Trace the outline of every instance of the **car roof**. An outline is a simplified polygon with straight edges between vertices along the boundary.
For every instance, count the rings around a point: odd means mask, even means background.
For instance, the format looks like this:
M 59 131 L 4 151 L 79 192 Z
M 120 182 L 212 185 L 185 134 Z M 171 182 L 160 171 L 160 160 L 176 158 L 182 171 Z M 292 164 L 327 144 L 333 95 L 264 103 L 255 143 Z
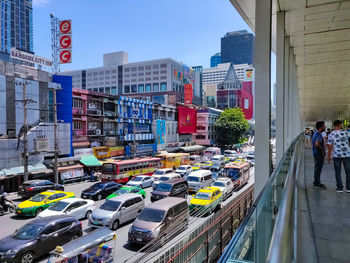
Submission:
M 140 194 L 133 193 L 130 193 L 126 194 L 110 198 L 109 200 L 113 201 L 117 201 L 122 202 L 126 201 L 132 198 L 140 197 Z
M 201 170 L 194 171 L 189 174 L 189 176 L 193 176 L 197 177 L 201 176 L 205 176 L 205 174 L 210 173 L 212 173 L 208 170 L 200 169 Z
M 161 210 L 167 210 L 172 207 L 183 202 L 185 202 L 187 203 L 186 199 L 177 197 L 168 197 L 164 199 L 162 199 L 147 205 L 146 208 L 156 209 Z
M 231 179 L 229 178 L 223 177 L 219 177 L 214 181 L 231 181 Z
M 162 184 L 169 184 L 173 185 L 181 182 L 187 182 L 185 179 L 181 178 L 175 178 L 177 179 L 173 179 L 159 183 Z
M 74 219 L 72 220 L 77 221 L 77 219 L 75 217 L 66 215 L 54 215 L 52 216 L 40 218 L 36 218 L 28 223 L 29 224 L 37 224 L 46 225 L 55 221 L 59 221 L 67 219 Z
M 161 169 L 156 170 L 159 171 L 165 171 L 172 170 L 174 169 L 168 168 L 163 168 Z
M 72 198 L 68 198 L 61 200 L 67 203 L 73 203 L 79 201 L 88 201 L 90 200 L 85 200 L 81 198 L 77 198 L 76 197 Z
M 125 185 L 120 188 L 121 189 L 132 189 L 136 188 L 141 190 L 141 188 L 135 186 Z
M 203 192 L 209 192 L 220 191 L 220 189 L 216 187 L 208 187 L 201 189 L 198 191 Z
M 29 180 L 22 183 L 25 184 L 30 183 L 30 184 L 42 182 L 47 182 L 48 181 L 52 183 L 52 182 L 48 180 L 37 179 L 35 180 Z
M 182 166 L 178 166 L 181 167 L 191 167 L 191 165 L 180 165 Z
M 51 195 L 59 193 L 67 193 L 65 194 L 69 193 L 73 193 L 71 192 L 60 191 L 52 190 L 49 190 L 42 192 L 39 194 Z

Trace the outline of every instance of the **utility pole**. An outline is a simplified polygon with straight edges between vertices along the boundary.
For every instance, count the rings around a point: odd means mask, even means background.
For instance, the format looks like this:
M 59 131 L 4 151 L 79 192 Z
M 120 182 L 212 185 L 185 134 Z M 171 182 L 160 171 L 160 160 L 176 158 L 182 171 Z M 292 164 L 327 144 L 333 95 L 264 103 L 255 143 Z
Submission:
M 136 150 L 137 152 L 136 145 L 136 137 L 135 139 L 136 131 L 136 119 L 134 116 L 133 121 L 133 158 L 137 157 L 136 156 Z
M 58 150 L 59 152 L 58 145 L 58 138 L 57 131 L 58 127 L 57 120 L 57 106 L 56 93 L 56 89 L 53 89 L 53 104 L 54 124 L 54 165 L 55 181 L 56 185 L 59 181 L 58 174 Z
M 22 100 L 15 100 L 15 102 L 21 103 L 23 106 L 23 155 L 24 175 L 24 181 L 28 181 L 28 143 L 27 134 L 28 130 L 27 119 L 27 104 L 36 103 L 33 99 L 27 99 L 26 97 L 26 93 L 27 81 L 16 81 L 15 84 L 17 86 L 22 86 L 23 93 L 22 96 Z M 17 135 L 20 136 L 20 135 L 21 134 Z

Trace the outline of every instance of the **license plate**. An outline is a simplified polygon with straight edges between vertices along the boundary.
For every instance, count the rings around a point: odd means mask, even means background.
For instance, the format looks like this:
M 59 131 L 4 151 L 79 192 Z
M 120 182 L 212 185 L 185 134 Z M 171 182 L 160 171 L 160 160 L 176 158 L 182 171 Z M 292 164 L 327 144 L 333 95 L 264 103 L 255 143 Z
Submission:
M 83 198 L 87 198 L 86 195 L 82 195 Z
M 141 242 L 143 241 L 142 238 L 136 238 L 136 241 Z
M 22 212 L 19 210 L 15 211 L 19 214 Z

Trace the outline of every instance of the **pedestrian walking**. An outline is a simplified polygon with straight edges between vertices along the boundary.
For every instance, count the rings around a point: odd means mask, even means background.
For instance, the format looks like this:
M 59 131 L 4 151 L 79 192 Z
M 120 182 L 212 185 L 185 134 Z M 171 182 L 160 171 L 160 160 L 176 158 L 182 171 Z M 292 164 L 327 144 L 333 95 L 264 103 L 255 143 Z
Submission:
M 350 193 L 350 147 L 349 143 L 350 131 L 342 129 L 342 121 L 338 120 L 333 122 L 334 127 L 334 131 L 330 133 L 328 140 L 329 147 L 328 156 L 328 162 L 331 163 L 331 157 L 333 152 L 333 160 L 335 173 L 336 185 L 336 192 L 343 192 L 343 187 L 341 175 L 341 167 L 342 163 L 344 166 L 346 177 L 346 192 Z
M 306 128 L 305 133 L 305 139 L 306 147 L 309 148 L 311 147 L 311 132 L 309 128 Z
M 325 151 L 324 140 L 322 134 L 325 130 L 325 122 L 323 121 L 319 121 L 317 122 L 316 123 L 316 131 L 313 135 L 312 139 L 312 143 L 314 162 L 314 179 L 313 186 L 316 188 L 322 189 L 326 189 L 326 185 L 322 184 L 320 178 L 323 166 L 324 161 Z

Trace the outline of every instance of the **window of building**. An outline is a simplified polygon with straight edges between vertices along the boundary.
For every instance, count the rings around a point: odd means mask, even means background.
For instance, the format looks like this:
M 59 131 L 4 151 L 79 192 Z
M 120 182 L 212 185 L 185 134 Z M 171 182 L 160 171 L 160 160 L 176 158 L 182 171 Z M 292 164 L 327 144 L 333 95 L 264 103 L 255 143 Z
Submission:
M 166 74 L 168 72 L 165 70 L 161 70 L 160 73 L 162 74 Z
M 83 108 L 83 104 L 81 100 L 77 99 L 73 99 L 73 108 L 77 108 L 82 109 Z
M 133 93 L 137 93 L 137 85 L 131 85 L 131 92 Z
M 131 70 L 131 72 L 133 72 L 137 71 L 137 67 L 132 67 Z
M 158 69 L 159 67 L 158 63 L 157 65 L 156 63 L 154 66 L 153 64 L 153 69 Z
M 124 68 L 124 72 L 130 72 L 130 68 Z
M 159 71 L 153 71 L 153 75 L 158 75 L 159 73 Z
M 144 91 L 144 86 L 145 85 L 142 84 L 138 85 L 138 91 L 139 93 L 143 93 Z
M 144 66 L 139 66 L 138 69 L 139 71 L 144 70 Z
M 166 68 L 167 66 L 167 64 L 160 64 L 160 68 Z
M 144 73 L 143 72 L 139 72 L 138 75 L 139 76 L 144 76 Z
M 153 77 L 153 80 L 159 80 L 159 77 Z
M 165 82 L 163 82 L 159 85 L 161 85 L 161 91 L 166 91 L 167 89 L 167 83 Z
M 111 87 L 105 87 L 105 92 L 106 94 L 110 94 L 111 93 L 110 88 Z
M 159 91 L 159 83 L 153 83 L 153 91 L 155 92 Z
M 146 72 L 145 75 L 151 75 L 151 72 Z
M 73 122 L 73 130 L 82 130 L 82 122 L 74 121 Z
M 139 78 L 138 80 L 139 82 L 144 81 L 144 78 Z
M 105 88 L 101 87 L 99 88 L 99 92 L 104 93 L 104 89 Z
M 151 92 L 151 84 L 146 84 L 146 92 Z
M 147 81 L 150 81 L 152 79 L 149 77 L 144 79 Z
M 124 88 L 124 92 L 126 93 L 130 93 L 130 86 L 129 85 L 125 85 Z
M 196 139 L 204 139 L 207 137 L 204 135 L 196 135 Z
M 112 95 L 116 95 L 117 91 L 116 90 L 116 86 L 112 86 L 111 89 L 111 93 Z
M 146 66 L 145 67 L 146 70 L 151 70 L 151 65 L 148 65 Z
M 131 77 L 136 77 L 137 75 L 138 74 L 135 73 L 131 74 Z

